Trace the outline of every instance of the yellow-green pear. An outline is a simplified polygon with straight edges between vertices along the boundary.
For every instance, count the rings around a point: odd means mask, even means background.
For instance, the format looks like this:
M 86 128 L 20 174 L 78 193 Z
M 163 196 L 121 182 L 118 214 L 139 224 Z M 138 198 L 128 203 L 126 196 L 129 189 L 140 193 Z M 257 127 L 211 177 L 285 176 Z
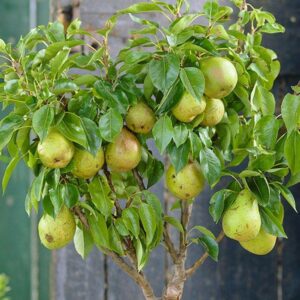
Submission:
M 252 253 L 258 255 L 265 255 L 272 251 L 276 243 L 276 241 L 277 237 L 268 233 L 262 228 L 261 228 L 258 234 L 255 238 L 248 241 L 240 242 L 240 244 L 243 248 Z
M 47 248 L 52 250 L 61 248 L 65 246 L 70 242 L 71 242 L 74 236 L 76 227 L 74 216 L 66 206 L 63 206 L 61 210 L 58 214 L 55 219 L 48 215 L 44 215 L 40 220 L 38 226 L 38 230 L 40 239 L 42 244 Z
M 203 119 L 201 123 L 202 125 L 211 127 L 216 125 L 221 122 L 225 112 L 224 104 L 223 104 L 222 100 L 218 99 L 211 98 L 206 100 L 206 107 L 203 114 Z
M 190 93 L 186 92 L 185 92 L 179 101 L 172 110 L 172 112 L 176 119 L 182 122 L 191 122 L 195 117 L 203 112 L 206 106 L 206 101 L 204 97 L 202 97 L 201 101 L 199 101 L 193 97 Z
M 97 174 L 98 172 L 102 167 L 104 163 L 104 153 L 102 148 L 100 148 L 95 156 L 89 152 L 85 150 L 79 149 L 77 148 L 74 155 L 73 160 L 74 166 L 72 172 L 75 176 L 80 178 L 87 179 L 91 178 Z
M 205 95 L 211 98 L 216 98 L 220 99 L 228 95 L 232 92 L 236 85 L 238 80 L 238 75 L 235 66 L 228 60 L 222 57 L 209 57 L 204 59 L 200 61 L 200 68 L 204 75 L 205 79 Z
M 107 164 L 112 171 L 121 172 L 126 172 L 131 170 L 135 168 L 139 163 L 141 159 L 141 146 L 138 140 L 133 133 L 128 130 L 123 128 L 121 132 L 117 137 L 114 142 L 109 144 L 106 149 L 105 156 Z
M 192 198 L 197 196 L 203 189 L 205 185 L 205 180 L 201 168 L 197 162 L 189 162 L 184 168 L 177 173 L 176 172 L 175 168 L 171 165 L 168 169 L 166 173 L 166 184 L 171 193 L 175 196 L 182 200 L 188 200 Z
M 137 133 L 145 134 L 150 132 L 152 129 L 154 125 L 156 120 L 155 115 L 152 109 L 143 102 L 140 102 L 135 105 L 129 108 L 125 121 L 129 129 Z
M 74 154 L 74 144 L 64 137 L 59 131 L 55 129 L 51 129 L 49 133 L 46 138 L 38 143 L 37 151 L 40 159 L 44 166 L 51 168 L 63 168 L 67 166 L 72 159 Z
M 261 219 L 258 206 L 258 203 L 254 195 L 247 189 L 243 189 L 239 194 L 233 204 L 228 208 L 224 214 L 222 222 L 223 230 L 226 236 L 230 238 L 241 242 L 248 241 L 255 238 L 258 234 L 260 230 L 261 226 Z

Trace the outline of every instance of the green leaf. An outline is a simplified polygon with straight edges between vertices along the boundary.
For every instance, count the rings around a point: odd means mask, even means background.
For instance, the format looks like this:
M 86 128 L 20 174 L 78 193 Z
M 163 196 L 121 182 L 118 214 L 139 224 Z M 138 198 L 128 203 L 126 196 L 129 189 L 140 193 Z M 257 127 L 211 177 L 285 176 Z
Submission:
M 62 199 L 64 199 L 64 202 L 68 208 L 72 208 L 79 200 L 80 195 L 77 186 L 73 184 L 68 183 L 66 184 L 61 185 L 60 191 Z
M 69 112 L 66 112 L 62 120 L 58 125 L 57 127 L 60 132 L 67 138 L 72 141 L 86 148 L 88 147 L 87 140 L 87 138 L 83 127 L 82 124 L 81 118 L 74 114 Z
M 191 143 L 187 142 L 182 145 L 178 147 L 176 147 L 175 143 L 170 143 L 167 149 L 167 150 L 171 163 L 175 168 L 177 174 L 180 170 L 181 170 L 187 165 L 189 157 L 190 151 L 190 144 Z
M 155 142 L 156 145 L 160 153 L 163 154 L 164 151 L 171 141 L 173 136 L 173 128 L 171 119 L 166 115 L 162 117 L 155 123 L 155 124 L 152 130 L 153 135 Z
M 272 185 L 273 185 L 279 190 L 281 194 L 293 209 L 294 209 L 297 213 L 296 202 L 292 193 L 287 187 L 280 183 L 273 182 Z
M 260 212 L 262 223 L 262 228 L 270 234 L 280 237 L 287 238 L 287 236 L 284 230 L 280 220 L 275 216 L 269 208 L 264 207 L 260 207 Z
M 201 15 L 198 14 L 188 14 L 176 19 L 171 25 L 169 29 L 172 34 L 177 35 L 185 29 L 190 26 L 191 23 Z
M 252 100 L 255 106 L 261 111 L 264 116 L 271 115 L 275 114 L 275 102 L 274 95 L 262 86 L 257 86 L 254 90 L 253 96 L 252 94 L 251 96 Z
M 132 233 L 135 238 L 138 238 L 140 231 L 139 215 L 136 209 L 132 207 L 131 207 L 123 210 L 122 215 L 122 219 L 127 229 Z
M 276 144 L 278 133 L 280 126 L 280 121 L 278 120 L 273 116 L 263 116 L 256 124 L 254 130 L 254 134 L 256 139 L 259 144 L 270 150 L 274 149 L 274 148 Z
M 175 126 L 173 130 L 173 139 L 177 147 L 178 147 L 183 144 L 184 144 L 188 137 L 189 132 L 186 126 L 182 124 Z
M 155 211 L 151 205 L 144 203 L 142 203 L 139 208 L 139 215 L 144 229 L 146 233 L 146 245 L 150 245 L 154 237 L 156 229 L 157 223 L 156 215 Z
M 285 142 L 284 149 L 284 153 L 288 163 L 289 168 L 290 168 L 293 175 L 299 173 L 300 171 L 300 134 L 298 130 L 293 130 L 287 138 Z
M 61 185 L 57 185 L 59 186 L 56 188 L 52 188 L 48 191 L 50 198 L 52 204 L 54 208 L 54 212 L 55 216 L 59 213 L 64 203 L 64 199 L 62 198 L 60 188 L 61 190 Z
M 162 8 L 158 5 L 154 3 L 140 2 L 141 3 L 137 3 L 130 6 L 125 9 L 118 11 L 117 14 L 125 14 L 134 13 L 153 12 L 161 12 L 162 10 Z
M 166 55 L 152 60 L 149 64 L 149 74 L 152 81 L 155 87 L 163 92 L 166 92 L 173 84 L 176 80 L 179 74 L 180 67 L 180 63 L 179 59 L 176 55 L 172 54 L 168 54 Z
M 94 155 L 96 155 L 98 152 L 100 148 L 102 143 L 102 139 L 100 133 L 100 131 L 95 122 L 87 118 L 83 117 L 84 118 L 81 118 L 82 127 L 84 130 L 86 136 L 87 144 L 87 150 Z
M 111 249 L 115 252 L 122 256 L 124 255 L 124 252 L 121 239 L 119 234 L 114 225 L 112 224 L 109 228 L 108 230 L 110 243 Z
M 195 226 L 191 229 L 193 230 L 195 229 L 197 230 L 204 235 L 211 237 L 212 239 L 216 239 L 215 235 L 209 230 L 206 228 L 202 226 L 197 225 L 199 226 Z
M 71 93 L 78 90 L 79 88 L 74 82 L 68 79 L 58 79 L 55 83 L 53 90 L 53 93 L 56 95 L 60 95 L 66 93 Z
M 152 186 L 160 180 L 164 173 L 164 164 L 160 161 L 156 159 L 152 159 L 150 164 L 147 161 L 147 170 L 146 172 L 148 180 L 147 187 L 148 188 Z
M 183 233 L 184 231 L 183 227 L 179 220 L 176 218 L 172 216 L 169 216 L 165 215 L 164 217 L 164 221 L 170 224 L 178 230 L 178 231 Z
M 289 134 L 295 129 L 297 129 L 300 124 L 300 95 L 297 95 L 287 94 L 284 98 L 282 102 L 281 109 L 282 117 L 286 126 L 287 130 Z
M 110 216 L 112 212 L 113 204 L 112 200 L 110 196 L 111 191 L 105 176 L 100 175 L 102 176 L 96 176 L 88 186 L 88 189 L 91 196 L 91 200 L 96 207 L 105 217 L 109 217 Z
M 247 183 L 251 191 L 255 196 L 258 202 L 261 206 L 265 206 L 269 204 L 270 198 L 270 188 L 267 179 L 264 177 L 253 177 L 251 178 L 247 178 Z
M 187 67 L 180 70 L 180 77 L 183 84 L 185 88 L 193 97 L 199 101 L 202 101 L 202 97 L 204 92 L 205 84 L 205 79 L 203 74 L 200 69 L 192 67 Z
M 100 213 L 96 213 L 96 215 L 87 215 L 89 226 L 90 224 L 90 231 L 94 241 L 97 247 L 101 249 L 103 247 L 109 249 L 110 249 L 109 235 L 107 226 L 105 220 L 105 219 Z
M 108 112 L 101 117 L 99 123 L 100 133 L 103 139 L 109 142 L 113 142 L 115 139 L 119 134 L 120 133 L 123 126 L 123 119 L 121 115 L 117 110 L 113 109 L 109 109 Z
M 4 175 L 3 173 L 2 184 L 2 189 L 3 193 L 4 193 L 6 189 L 12 174 L 14 170 L 18 164 L 22 157 L 16 156 L 12 158 L 5 170 Z
M 125 236 L 129 236 L 130 234 L 125 225 L 122 219 L 119 218 L 115 220 L 115 224 L 114 222 L 116 228 L 120 235 Z
M 10 140 L 15 130 L 17 130 L 24 122 L 24 120 L 22 116 L 12 113 L 0 121 L 0 152 L 7 144 Z
M 189 140 L 190 142 L 192 155 L 194 159 L 197 159 L 199 156 L 200 152 L 202 148 L 202 143 L 199 136 L 195 133 L 191 131 L 189 134 Z
M 220 178 L 221 174 L 221 163 L 219 159 L 216 155 L 211 149 L 207 148 L 203 148 L 200 152 L 199 157 L 201 168 L 204 175 L 204 176 L 210 185 L 212 186 L 216 184 Z
M 108 105 L 110 107 L 118 111 L 122 114 L 124 113 L 125 114 L 127 110 L 128 104 L 129 106 L 128 99 L 124 97 L 116 92 L 113 88 L 111 84 L 102 80 L 97 80 L 94 85 L 94 89 L 95 95 L 103 99 Z
M 38 110 L 34 112 L 32 120 L 32 126 L 34 130 L 39 137 L 42 142 L 47 135 L 49 130 L 49 129 L 52 124 L 54 117 L 54 108 L 49 106 L 50 105 L 47 105 L 43 106 Z
M 167 112 L 179 102 L 184 92 L 184 87 L 180 80 L 177 80 L 164 95 L 157 109 L 157 112 L 158 114 Z
M 202 245 L 211 258 L 215 261 L 218 261 L 219 249 L 219 247 L 217 241 L 213 238 L 207 235 L 203 235 L 205 236 L 199 238 L 199 241 Z
M 148 204 L 152 206 L 152 207 L 156 213 L 157 219 L 160 219 L 162 217 L 163 211 L 161 203 L 157 196 L 153 193 L 147 190 L 143 191 L 143 193 L 145 200 Z
M 76 229 L 74 239 L 74 245 L 77 252 L 84 260 L 89 254 L 93 248 L 94 244 L 93 243 L 93 239 L 89 231 L 88 232 L 85 228 L 81 228 L 77 226 Z
M 57 53 L 65 47 L 69 47 L 70 48 L 75 47 L 80 45 L 84 45 L 86 43 L 82 40 L 68 40 L 70 41 L 57 42 L 50 45 L 46 48 L 45 58 L 48 60 L 49 60 L 54 57 Z
M 223 189 L 214 193 L 210 200 L 210 204 L 209 211 L 215 223 L 218 223 L 222 216 L 224 210 L 226 206 L 228 207 L 236 198 L 238 194 L 235 192 L 231 190 L 227 189 Z
M 50 60 L 49 64 L 52 76 L 54 77 L 57 75 L 62 75 L 60 74 L 64 71 L 62 67 L 66 62 L 68 59 L 70 52 L 71 49 L 66 47 L 67 48 L 64 48 L 59 52 L 57 54 L 54 58 Z

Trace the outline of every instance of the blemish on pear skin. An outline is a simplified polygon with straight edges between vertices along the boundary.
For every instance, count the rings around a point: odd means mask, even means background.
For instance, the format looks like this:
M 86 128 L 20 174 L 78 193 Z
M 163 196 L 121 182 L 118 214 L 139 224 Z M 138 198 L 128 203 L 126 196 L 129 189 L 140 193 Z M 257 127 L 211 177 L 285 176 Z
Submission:
M 52 235 L 47 234 L 46 233 L 45 238 L 49 243 L 52 243 L 53 241 L 54 240 Z

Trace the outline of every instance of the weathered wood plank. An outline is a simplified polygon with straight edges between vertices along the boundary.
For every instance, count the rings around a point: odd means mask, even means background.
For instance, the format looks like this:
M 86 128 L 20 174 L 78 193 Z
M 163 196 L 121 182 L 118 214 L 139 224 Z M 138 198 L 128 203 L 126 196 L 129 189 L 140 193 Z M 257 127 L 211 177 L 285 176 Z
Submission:
M 82 260 L 80 256 L 76 253 L 73 245 L 70 245 L 62 250 L 57 251 L 54 255 L 55 272 L 56 276 L 55 281 L 56 289 L 55 287 L 56 292 L 55 299 L 64 300 L 72 299 L 73 300 L 104 300 L 104 274 L 103 255 L 97 250 L 95 248 L 86 260 Z

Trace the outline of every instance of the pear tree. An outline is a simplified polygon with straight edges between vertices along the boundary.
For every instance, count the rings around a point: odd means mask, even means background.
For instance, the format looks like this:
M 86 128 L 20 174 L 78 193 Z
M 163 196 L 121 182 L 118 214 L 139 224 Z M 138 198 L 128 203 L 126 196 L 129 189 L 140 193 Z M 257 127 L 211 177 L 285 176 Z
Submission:
M 252 6 L 243 0 L 231 0 L 231 6 L 223 6 L 216 0 L 208 0 L 199 11 L 191 11 L 188 0 L 174 0 L 173 4 L 154 0 L 147 2 L 139 2 L 115 13 L 101 29 L 91 32 L 82 29 L 80 20 L 74 20 L 66 30 L 58 21 L 33 29 L 14 46 L 0 40 L 0 100 L 6 116 L 0 120 L 0 164 L 7 164 L 2 180 L 2 188 L 4 192 L 15 168 L 22 160 L 35 176 L 24 200 L 28 215 L 41 210 L 43 214 L 38 226 L 40 240 L 48 249 L 57 249 L 65 246 L 73 240 L 77 252 L 85 259 L 94 247 L 108 256 L 139 285 L 146 299 L 181 299 L 185 281 L 189 279 L 208 257 L 218 261 L 219 245 L 224 236 L 236 240 L 236 245 L 256 255 L 264 255 L 272 251 L 278 238 L 287 238 L 283 224 L 284 215 L 283 200 L 296 212 L 296 202 L 289 188 L 300 182 L 300 90 L 299 85 L 284 97 L 281 108 L 275 109 L 276 103 L 272 88 L 280 70 L 280 64 L 274 51 L 265 47 L 263 42 L 264 34 L 284 33 L 284 29 L 270 12 Z M 164 246 L 173 265 L 161 295 L 156 295 L 142 269 L 151 262 L 150 255 L 160 244 Z M 115 58 L 110 55 L 110 36 L 121 17 L 127 17 L 138 25 L 129 30 L 132 37 Z M 215 223 L 222 223 L 220 233 L 216 235 L 200 221 L 191 228 L 190 219 L 194 201 L 209 201 L 209 213 Z M 171 209 L 164 210 L 163 199 L 159 199 L 150 189 L 161 180 L 163 181 L 173 200 Z M 186 261 L 191 243 L 204 248 L 204 254 L 192 265 L 187 265 Z M 204 188 L 214 189 L 215 194 L 208 200 L 203 193 Z M 152 19 L 154 13 L 161 15 L 162 22 L 158 23 Z M 78 46 L 87 49 L 83 54 L 73 50 Z M 219 182 L 226 177 L 227 187 Z M 86 40 L 94 40 L 92 46 Z

